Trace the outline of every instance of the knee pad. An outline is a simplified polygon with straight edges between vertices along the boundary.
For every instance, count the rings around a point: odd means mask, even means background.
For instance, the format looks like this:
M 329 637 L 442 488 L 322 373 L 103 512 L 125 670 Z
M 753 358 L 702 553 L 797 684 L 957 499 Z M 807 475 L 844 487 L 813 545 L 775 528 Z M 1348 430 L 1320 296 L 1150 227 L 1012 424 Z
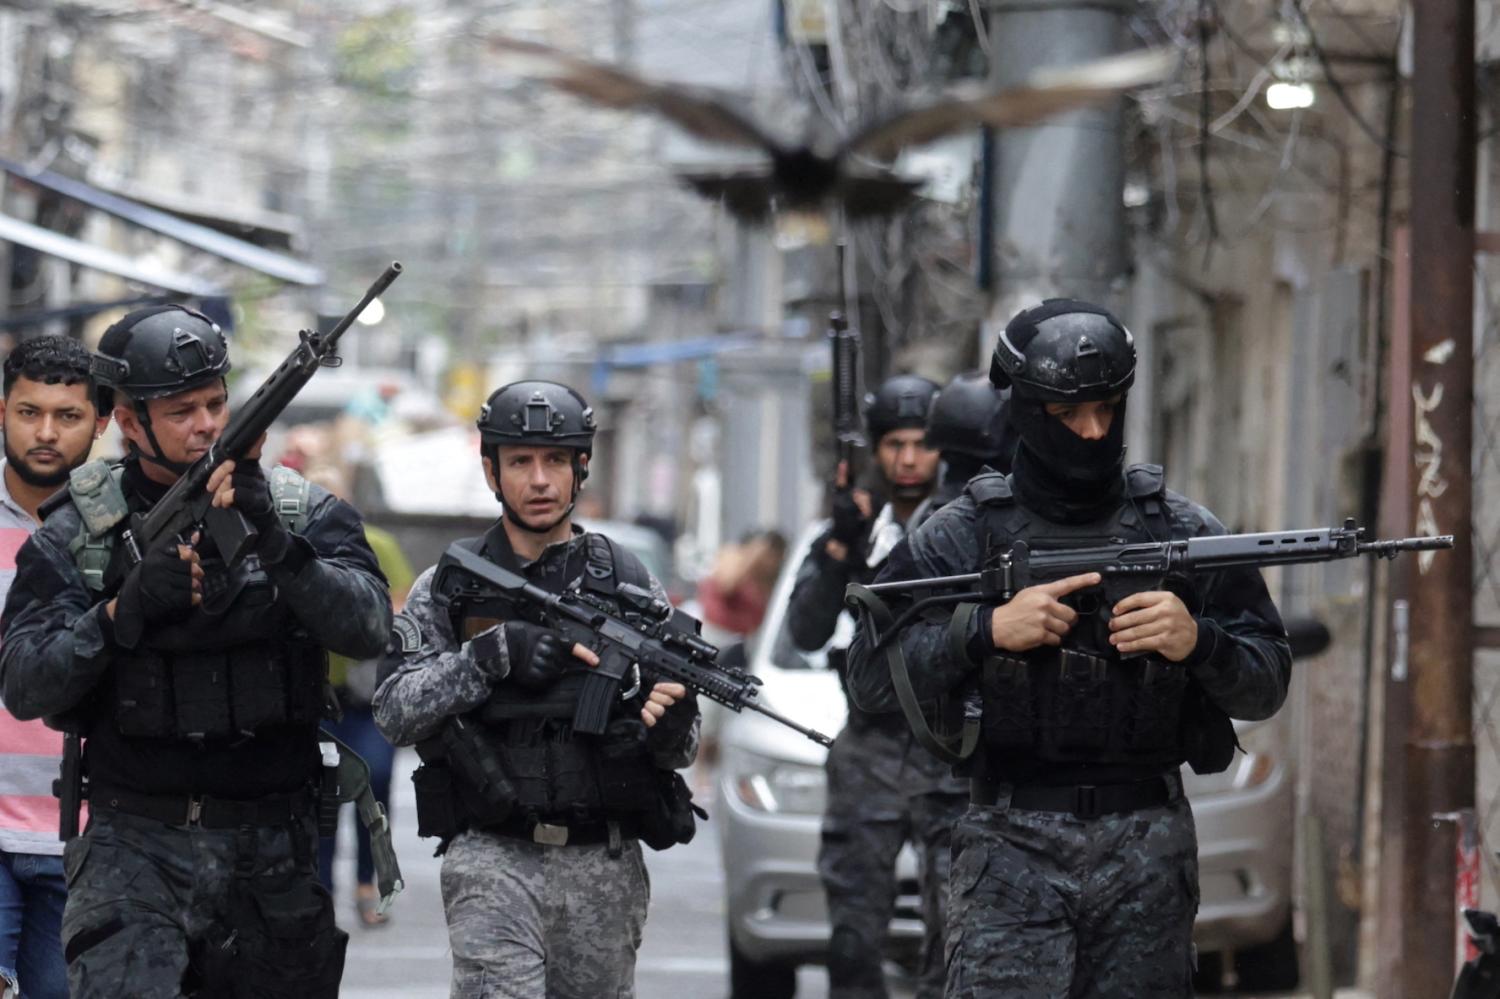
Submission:
M 852 928 L 846 926 L 835 929 L 830 940 L 828 963 L 830 984 L 835 987 L 856 987 L 879 986 L 882 981 L 879 947 L 861 939 L 858 933 Z

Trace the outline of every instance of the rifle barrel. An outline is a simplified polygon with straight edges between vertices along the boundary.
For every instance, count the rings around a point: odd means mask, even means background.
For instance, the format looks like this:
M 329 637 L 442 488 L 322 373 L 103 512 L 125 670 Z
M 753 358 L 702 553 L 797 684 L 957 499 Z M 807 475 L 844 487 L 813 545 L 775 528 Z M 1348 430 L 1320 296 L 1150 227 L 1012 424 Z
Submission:
M 324 334 L 324 343 L 335 343 L 339 338 L 373 300 L 383 293 L 402 272 L 403 268 L 399 261 L 393 261 L 368 289 L 356 305 L 337 323 L 333 329 Z
M 1357 549 L 1360 554 L 1373 554 L 1377 556 L 1390 558 L 1402 551 L 1434 551 L 1454 548 L 1454 534 L 1441 536 L 1426 536 L 1387 540 L 1380 540 L 1359 544 Z
M 811 728 L 800 724 L 751 700 L 745 700 L 744 706 L 796 731 L 800 734 L 826 747 L 831 747 L 834 742 L 831 738 Z

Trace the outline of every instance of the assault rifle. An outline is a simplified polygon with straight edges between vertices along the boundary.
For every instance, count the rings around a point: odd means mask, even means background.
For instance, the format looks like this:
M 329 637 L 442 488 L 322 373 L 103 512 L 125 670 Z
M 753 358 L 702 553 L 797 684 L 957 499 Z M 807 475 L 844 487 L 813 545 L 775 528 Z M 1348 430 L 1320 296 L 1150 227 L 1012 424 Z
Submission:
M 634 668 L 657 680 L 675 682 L 734 711 L 753 710 L 827 747 L 833 740 L 761 705 L 757 700 L 761 678 L 717 664 L 718 649 L 698 635 L 698 622 L 647 590 L 621 583 L 615 593 L 636 620 L 626 620 L 613 608 L 579 592 L 551 593 L 459 544 L 453 544 L 439 561 L 433 581 L 434 593 L 477 602 L 498 600 L 515 608 L 517 616 L 559 630 L 569 640 L 592 648 L 601 659 L 584 680 L 572 724 L 576 732 L 595 735 L 604 733 L 610 714 Z
M 236 407 L 224 430 L 209 451 L 192 464 L 144 517 L 135 517 L 122 536 L 131 567 L 139 563 L 146 552 L 177 538 L 184 542 L 202 526 L 228 564 L 235 565 L 251 550 L 257 538 L 255 530 L 236 509 L 214 508 L 205 487 L 212 474 L 224 461 L 243 459 L 257 444 L 261 437 L 321 367 L 337 367 L 343 362 L 336 352 L 338 340 L 365 308 L 401 274 L 401 263 L 393 261 L 356 304 L 328 333 L 304 330 L 292 352 L 243 405 Z
M 1364 556 L 1393 559 L 1400 553 L 1452 549 L 1453 535 L 1362 541 L 1364 531 L 1349 518 L 1341 528 L 1327 527 L 1296 531 L 1235 534 L 1153 542 L 1139 542 L 1034 551 L 1022 540 L 990 556 L 981 572 L 868 585 L 850 584 L 845 592 L 845 604 L 873 628 L 870 655 L 885 653 L 893 687 L 909 723 L 924 746 L 941 758 L 954 762 L 971 752 L 977 736 L 977 719 L 967 712 L 962 750 L 933 733 L 922 716 L 897 640 L 901 630 L 919 616 L 937 607 L 967 605 L 970 614 L 976 607 L 1007 603 L 1023 588 L 1088 573 L 1099 573 L 1103 580 L 1097 586 L 1077 591 L 1064 601 L 1086 610 L 1111 607 L 1132 593 L 1167 589 L 1191 597 L 1193 576 L 1231 568 L 1315 563 Z M 894 619 L 881 597 L 936 589 L 950 591 L 919 599 Z
M 845 314 L 844 245 L 840 240 L 837 255 L 838 277 L 838 302 L 830 314 L 828 337 L 832 349 L 831 385 L 834 436 L 838 463 L 846 463 L 849 482 L 853 481 L 854 470 L 852 464 L 855 449 L 865 444 L 859 404 L 858 383 L 860 333 L 851 327 Z

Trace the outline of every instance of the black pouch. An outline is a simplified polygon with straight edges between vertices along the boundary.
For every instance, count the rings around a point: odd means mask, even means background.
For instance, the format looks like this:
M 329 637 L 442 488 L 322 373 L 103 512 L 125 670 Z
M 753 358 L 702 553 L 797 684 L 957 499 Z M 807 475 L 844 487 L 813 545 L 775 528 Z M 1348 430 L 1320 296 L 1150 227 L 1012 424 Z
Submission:
M 1187 684 L 1186 668 L 1152 657 L 1122 665 L 1135 673 L 1125 741 L 1127 749 L 1134 752 L 1173 752 L 1179 746 L 1184 689 Z
M 234 692 L 234 718 L 237 731 L 253 732 L 265 725 L 284 723 L 287 719 L 286 664 L 266 646 L 258 644 L 231 649 L 227 654 L 229 671 Z
M 223 736 L 234 732 L 230 710 L 230 685 L 228 659 L 223 652 L 203 652 L 194 654 L 177 654 L 172 669 L 173 687 L 176 704 L 177 735 L 192 739 Z
M 1223 772 L 1228 769 L 1237 750 L 1242 751 L 1230 717 L 1212 701 L 1197 683 L 1189 683 L 1184 693 L 1181 720 L 1183 758 L 1197 775 L 1205 775 Z
M 1103 658 L 1063 649 L 1059 654 L 1057 680 L 1051 691 L 1051 702 L 1045 713 L 1050 747 L 1064 753 L 1099 750 L 1107 745 L 1116 722 L 1112 695 L 1117 686 L 1111 679 L 1111 663 Z
M 453 781 L 452 773 L 446 765 L 425 763 L 417 768 L 412 777 L 415 790 L 419 838 L 435 837 L 446 840 L 457 834 L 463 827 L 464 810 Z
M 691 791 L 681 774 L 675 771 L 654 770 L 656 790 L 652 797 L 651 807 L 641 815 L 639 822 L 639 835 L 642 842 L 653 850 L 661 851 L 676 845 L 689 843 L 695 836 L 697 818 L 708 819 L 708 814 L 704 809 L 693 804 Z
M 116 721 L 121 734 L 134 737 L 169 737 L 177 734 L 173 704 L 172 669 L 163 657 L 153 652 L 143 650 L 136 653 L 116 667 L 115 676 Z
M 1031 665 L 1022 659 L 993 655 L 984 660 L 980 680 L 983 707 L 982 730 L 986 745 L 995 750 L 1008 750 L 1032 747 L 1037 733 L 1037 707 L 1035 686 L 1031 681 Z
M 599 741 L 596 755 L 600 806 L 607 814 L 616 815 L 650 811 L 658 792 L 647 745 L 647 729 L 639 719 L 623 718 L 611 722 Z
M 332 900 L 326 889 L 304 874 L 256 878 L 235 876 L 231 881 L 226 922 L 204 942 L 196 962 L 201 981 L 199 996 L 229 999 L 337 999 L 349 935 L 335 926 Z
M 326 652 L 318 647 L 300 644 L 291 646 L 289 655 L 282 668 L 286 693 L 285 720 L 292 724 L 315 724 L 328 715 L 328 700 L 326 695 L 328 670 Z

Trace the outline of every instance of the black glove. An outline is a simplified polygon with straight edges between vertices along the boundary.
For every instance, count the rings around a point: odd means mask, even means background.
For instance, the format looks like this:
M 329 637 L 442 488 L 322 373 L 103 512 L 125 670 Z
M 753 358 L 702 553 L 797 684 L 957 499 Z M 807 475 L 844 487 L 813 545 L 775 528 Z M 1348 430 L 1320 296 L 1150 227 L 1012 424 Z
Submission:
M 845 488 L 835 492 L 832 504 L 832 527 L 830 533 L 832 539 L 852 548 L 863 539 L 869 528 L 869 522 L 855 501 L 852 489 Z
M 234 493 L 234 506 L 263 536 L 268 530 L 282 527 L 276 514 L 269 484 L 258 459 L 245 458 L 235 462 L 235 467 L 231 477 L 231 483 Z
M 527 689 L 543 689 L 555 683 L 566 671 L 573 660 L 572 643 L 556 630 L 522 621 L 508 621 L 503 625 L 510 665 L 509 677 Z
M 257 458 L 245 458 L 235 463 L 235 468 L 230 477 L 235 499 L 233 505 L 257 531 L 256 551 L 264 565 L 283 567 L 295 574 L 313 553 L 305 544 L 299 547 L 293 544 L 293 537 L 277 514 L 268 481 Z
M 146 626 L 179 620 L 191 613 L 193 592 L 193 562 L 181 558 L 176 544 L 172 543 L 159 549 L 147 552 L 142 561 L 125 578 L 118 593 L 114 619 L 114 629 L 117 640 L 128 647 L 134 647 Z

